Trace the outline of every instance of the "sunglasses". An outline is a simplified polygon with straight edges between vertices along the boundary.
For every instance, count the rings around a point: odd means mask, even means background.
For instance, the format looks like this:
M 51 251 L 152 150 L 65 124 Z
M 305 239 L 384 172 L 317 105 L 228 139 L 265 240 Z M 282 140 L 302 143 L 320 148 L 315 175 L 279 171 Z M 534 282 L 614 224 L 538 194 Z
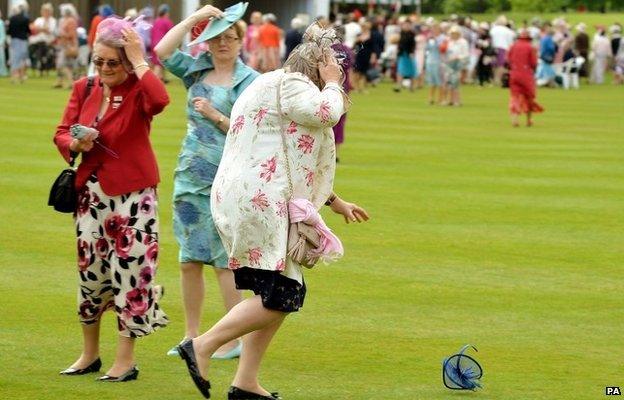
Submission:
M 93 61 L 94 65 L 98 67 L 102 67 L 105 63 L 109 68 L 115 68 L 122 64 L 122 61 L 118 59 L 113 59 L 105 60 L 101 58 L 94 58 Z
M 230 44 L 239 40 L 239 38 L 235 36 L 225 35 L 220 35 L 213 38 L 209 39 L 209 41 L 220 42 L 222 39 L 225 43 Z

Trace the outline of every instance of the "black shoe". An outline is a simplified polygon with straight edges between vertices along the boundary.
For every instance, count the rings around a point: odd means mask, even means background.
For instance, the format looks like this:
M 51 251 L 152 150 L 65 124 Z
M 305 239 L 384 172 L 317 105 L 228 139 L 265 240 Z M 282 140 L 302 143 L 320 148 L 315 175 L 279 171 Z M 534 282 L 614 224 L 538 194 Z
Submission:
M 130 369 L 123 374 L 117 377 L 114 377 L 109 375 L 105 375 L 97 379 L 98 381 L 109 382 L 123 382 L 135 380 L 138 378 L 139 371 L 136 365 Z
M 256 393 L 246 391 L 234 386 L 231 386 L 228 392 L 228 400 L 280 400 L 282 399 L 277 392 L 273 392 L 270 396 L 267 396 Z
M 84 368 L 80 369 L 72 368 L 68 368 L 60 372 L 61 375 L 82 375 L 90 373 L 98 372 L 102 365 L 101 360 L 102 359 L 98 358 L 88 366 Z
M 180 356 L 186 363 L 188 371 L 196 386 L 200 392 L 206 399 L 210 399 L 210 382 L 202 377 L 199 371 L 193 346 L 193 339 L 190 339 L 178 345 L 178 352 Z

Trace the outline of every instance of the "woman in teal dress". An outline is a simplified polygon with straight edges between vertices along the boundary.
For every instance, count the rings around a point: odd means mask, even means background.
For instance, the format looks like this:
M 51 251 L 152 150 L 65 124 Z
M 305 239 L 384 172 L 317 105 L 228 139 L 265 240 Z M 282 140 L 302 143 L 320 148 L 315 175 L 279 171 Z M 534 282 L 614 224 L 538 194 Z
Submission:
M 226 310 L 230 309 L 243 299 L 235 286 L 232 271 L 227 268 L 227 256 L 213 222 L 210 207 L 210 191 L 221 157 L 226 137 L 230 124 L 229 117 L 233 104 L 243 90 L 257 77 L 258 73 L 243 63 L 239 56 L 245 31 L 240 19 L 240 10 L 228 10 L 224 13 L 215 7 L 205 6 L 171 29 L 155 48 L 155 52 L 163 62 L 163 66 L 174 75 L 181 79 L 188 91 L 187 100 L 187 133 L 183 141 L 174 176 L 173 206 L 174 210 L 174 233 L 180 248 L 179 255 L 183 300 L 186 320 L 185 339 L 198 336 L 204 293 L 203 265 L 211 265 L 216 274 Z M 196 58 L 177 49 L 186 34 L 200 23 L 213 17 L 211 39 L 203 34 L 193 43 L 207 41 L 208 51 L 199 54 Z M 241 341 L 233 341 L 225 345 L 214 354 L 213 358 L 227 359 L 239 357 L 241 348 Z M 168 354 L 176 355 L 178 350 L 174 347 Z

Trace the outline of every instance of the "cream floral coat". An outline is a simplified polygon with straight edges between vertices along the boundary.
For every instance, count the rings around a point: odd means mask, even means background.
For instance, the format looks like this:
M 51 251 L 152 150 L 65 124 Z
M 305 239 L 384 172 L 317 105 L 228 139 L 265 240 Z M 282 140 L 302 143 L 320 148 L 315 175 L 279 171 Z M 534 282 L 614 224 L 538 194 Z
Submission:
M 321 91 L 305 75 L 277 70 L 260 76 L 242 93 L 233 106 L 230 126 L 222 157 L 211 191 L 211 208 L 215 224 L 229 257 L 228 265 L 230 269 L 245 267 L 283 272 L 289 278 L 302 282 L 301 267 L 287 257 L 288 203 L 290 194 L 281 134 L 285 135 L 293 188 L 294 198 L 308 198 L 319 210 L 331 193 L 335 170 L 335 147 L 332 129 L 345 111 L 343 93 L 338 85 L 330 83 Z M 280 83 L 281 117 L 277 108 L 278 87 Z

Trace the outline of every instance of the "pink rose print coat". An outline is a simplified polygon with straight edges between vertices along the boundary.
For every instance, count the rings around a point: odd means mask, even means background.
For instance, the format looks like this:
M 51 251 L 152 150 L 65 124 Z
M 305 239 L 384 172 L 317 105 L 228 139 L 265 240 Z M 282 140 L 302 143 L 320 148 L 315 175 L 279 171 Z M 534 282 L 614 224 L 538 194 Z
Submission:
M 331 194 L 335 170 L 335 148 L 332 127 L 338 122 L 345 109 L 343 93 L 339 85 L 329 84 L 321 91 L 305 75 L 278 70 L 260 76 L 243 92 L 234 105 L 231 116 L 233 123 L 227 136 L 222 159 L 212 187 L 211 208 L 214 221 L 229 257 L 229 269 L 248 267 L 282 272 L 289 278 L 302 281 L 301 267 L 286 256 L 288 220 L 286 204 L 290 198 L 281 136 L 285 134 L 295 197 L 310 200 L 318 210 Z M 277 86 L 281 81 L 280 104 L 282 115 L 277 112 Z

